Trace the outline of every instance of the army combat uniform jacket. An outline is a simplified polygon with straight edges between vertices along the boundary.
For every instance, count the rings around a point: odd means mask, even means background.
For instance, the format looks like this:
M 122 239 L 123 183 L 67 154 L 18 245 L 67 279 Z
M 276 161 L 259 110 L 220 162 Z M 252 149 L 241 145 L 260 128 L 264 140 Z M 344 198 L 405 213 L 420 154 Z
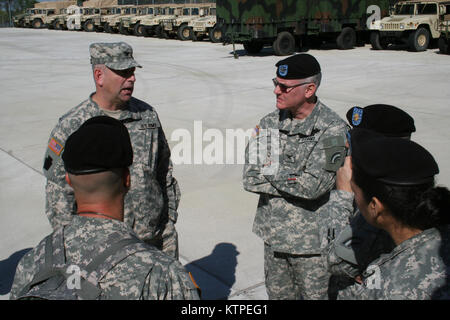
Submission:
M 180 191 L 176 180 L 172 175 L 172 164 L 170 158 L 170 150 L 156 112 L 151 106 L 135 98 L 131 98 L 126 109 L 121 112 L 119 120 L 128 128 L 133 149 L 133 163 L 130 168 L 131 180 L 131 187 L 125 198 L 125 205 L 124 222 L 133 229 L 140 239 L 154 244 L 161 248 L 167 253 L 178 258 L 178 244 L 175 226 L 180 195 Z M 95 116 L 106 115 L 91 98 L 92 94 L 88 99 L 69 111 L 59 119 L 58 123 L 51 133 L 44 161 L 44 173 L 47 179 L 46 188 L 46 214 L 54 230 L 68 223 L 76 211 L 76 206 L 73 191 L 65 180 L 65 169 L 61 157 L 66 139 L 87 120 Z
M 250 141 L 246 151 L 246 163 L 244 167 L 243 180 L 245 190 L 261 194 L 258 205 L 253 227 L 253 232 L 261 238 L 275 251 L 293 254 L 320 254 L 320 240 L 318 220 L 321 215 L 321 208 L 328 200 L 330 190 L 334 187 L 336 170 L 341 166 L 345 157 L 345 138 L 348 127 L 344 121 L 333 111 L 318 101 L 311 114 L 302 121 L 291 119 L 289 112 L 276 110 L 264 117 L 256 128 L 254 136 Z M 261 143 L 265 140 L 270 140 L 270 150 L 264 159 L 258 159 L 258 163 L 254 163 L 255 152 L 261 152 Z M 268 172 L 264 169 L 279 165 L 275 172 Z M 279 140 L 279 147 L 274 146 L 271 139 Z M 251 147 L 257 144 L 257 148 Z
M 161 252 L 152 246 L 147 246 L 148 250 L 140 251 L 128 256 L 110 269 L 99 281 L 101 292 L 100 299 L 153 300 L 172 300 L 199 299 L 197 291 L 184 268 L 178 261 Z M 135 234 L 125 223 L 115 220 L 88 217 L 74 216 L 71 221 L 64 229 L 64 247 L 67 266 L 81 266 L 89 264 L 97 255 L 92 253 L 101 253 L 106 249 L 108 244 L 121 240 L 136 238 Z M 9 299 L 17 299 L 23 289 L 39 271 L 45 260 L 45 239 L 32 250 L 25 255 L 18 264 Z M 81 275 L 83 275 L 83 268 L 80 267 Z
M 450 285 L 448 281 L 448 276 L 450 272 L 450 248 L 449 244 L 450 238 L 450 225 L 439 228 L 430 228 L 396 246 L 389 254 L 385 254 L 375 261 L 371 263 L 363 274 L 364 284 L 356 284 L 345 289 L 339 293 L 338 299 L 386 299 L 417 300 L 440 299 L 450 299 Z

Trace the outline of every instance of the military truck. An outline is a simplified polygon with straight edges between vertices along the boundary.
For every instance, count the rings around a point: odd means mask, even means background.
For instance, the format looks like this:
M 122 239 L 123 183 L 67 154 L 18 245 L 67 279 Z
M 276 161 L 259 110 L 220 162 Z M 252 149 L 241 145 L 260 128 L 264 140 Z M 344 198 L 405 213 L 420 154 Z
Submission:
M 32 8 L 27 8 L 25 12 L 25 13 L 20 14 L 16 15 L 13 17 L 13 21 L 14 27 L 26 27 L 25 24 L 25 18 L 35 14 L 38 9 Z
M 101 8 L 89 7 L 83 7 L 82 10 L 82 14 L 80 18 L 80 21 L 82 29 L 87 32 L 92 32 L 96 31 L 95 23 L 95 19 L 100 19 L 101 13 Z
M 158 15 L 151 17 L 147 17 L 141 20 L 140 24 L 144 27 L 144 35 L 149 36 L 154 36 L 162 38 L 167 38 L 168 34 L 165 32 L 161 23 L 164 20 L 172 19 L 176 18 L 178 13 L 182 10 L 182 6 L 161 6 Z
M 106 8 L 106 13 L 101 15 L 99 19 L 94 21 L 99 22 L 99 26 L 97 27 L 97 22 L 95 26 L 99 29 L 97 30 L 102 30 L 108 33 L 114 33 L 114 30 L 110 28 L 109 23 L 112 19 L 121 15 L 121 12 L 122 8 L 118 6 L 113 6 L 115 7 Z
M 133 34 L 137 36 L 144 36 L 144 27 L 141 23 L 141 19 L 148 19 L 152 18 L 159 13 L 159 7 L 155 5 L 150 7 L 141 7 L 137 9 L 137 15 L 128 17 L 121 17 L 119 32 L 123 34 Z
M 376 20 L 388 14 L 391 0 L 263 0 L 217 0 L 217 24 L 223 33 L 223 42 L 228 43 L 242 43 L 249 53 L 257 53 L 265 46 L 272 46 L 276 55 L 289 55 L 306 44 L 311 36 L 325 41 L 335 41 L 339 49 L 350 49 L 368 39 L 367 23 L 373 19 Z
M 137 15 L 137 8 L 134 6 L 130 6 L 128 7 L 123 7 L 122 6 L 120 15 L 111 18 L 108 23 L 108 29 L 109 27 L 111 33 L 118 33 L 120 28 L 120 24 L 122 17 L 126 18 Z M 121 31 L 124 32 L 124 30 Z
M 438 41 L 438 45 L 440 53 L 446 54 L 450 54 L 450 13 L 449 14 L 441 15 L 440 20 L 439 26 L 440 32 L 440 36 Z M 447 4 L 447 12 L 450 12 L 449 7 Z
M 45 2 L 36 3 L 32 14 L 25 17 L 24 22 L 24 26 L 31 27 L 37 29 L 47 27 L 52 27 L 53 23 L 56 19 L 60 18 L 62 14 L 60 10 L 76 4 L 75 0 L 72 1 Z
M 60 30 L 67 29 L 67 27 L 65 23 L 67 21 L 66 18 L 68 14 L 66 8 L 62 9 L 60 9 L 60 13 L 48 17 L 45 23 L 46 23 L 47 27 L 50 29 Z
M 194 4 L 187 4 L 182 8 L 181 14 L 177 14 L 177 17 L 172 19 L 165 19 L 160 22 L 164 30 L 169 36 L 175 36 L 182 41 L 189 40 L 193 39 L 194 36 L 193 29 L 188 23 L 200 17 L 203 17 L 209 14 L 209 11 L 212 5 L 203 4 L 200 6 L 194 6 Z
M 439 21 L 440 17 L 446 13 L 446 5 L 450 7 L 450 0 L 409 0 L 407 1 L 400 1 L 395 4 L 392 14 L 388 17 L 384 18 L 380 21 L 372 23 L 370 28 L 372 31 L 370 37 L 370 41 L 373 49 L 378 50 L 386 49 L 391 44 L 396 44 L 400 43 L 407 44 L 411 51 L 425 51 L 428 47 L 431 40 L 440 38 Z
M 215 28 L 217 20 L 216 13 L 216 7 L 211 7 L 207 16 L 199 17 L 193 20 L 189 21 L 188 25 L 193 31 L 193 40 L 200 40 L 208 36 L 211 42 L 217 43 L 222 41 L 222 34 L 221 29 Z

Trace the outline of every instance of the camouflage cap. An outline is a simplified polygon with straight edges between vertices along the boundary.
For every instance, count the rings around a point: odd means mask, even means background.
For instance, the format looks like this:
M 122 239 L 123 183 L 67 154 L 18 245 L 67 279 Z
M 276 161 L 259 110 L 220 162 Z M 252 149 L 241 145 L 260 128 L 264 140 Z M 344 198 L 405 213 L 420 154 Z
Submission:
M 123 70 L 135 67 L 143 68 L 133 59 L 133 51 L 132 47 L 128 44 L 124 42 L 117 42 L 115 43 L 92 43 L 89 48 L 91 59 L 91 65 L 101 64 L 105 64 L 108 68 L 115 70 Z

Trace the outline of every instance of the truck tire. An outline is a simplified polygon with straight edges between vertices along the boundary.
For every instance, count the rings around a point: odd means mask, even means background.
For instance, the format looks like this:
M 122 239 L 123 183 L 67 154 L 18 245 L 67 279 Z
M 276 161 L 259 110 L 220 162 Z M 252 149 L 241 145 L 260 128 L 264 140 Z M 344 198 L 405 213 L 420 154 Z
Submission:
M 258 41 L 252 40 L 252 41 L 243 43 L 244 48 L 247 52 L 251 54 L 255 54 L 259 53 L 262 49 L 264 45 L 263 43 Z
M 187 25 L 185 24 L 183 25 L 182 25 L 178 28 L 177 35 L 178 39 L 184 41 L 193 39 L 193 29 Z
M 62 24 L 58 21 L 60 20 L 55 20 L 55 22 L 54 20 L 52 24 L 53 28 L 53 29 L 58 30 L 62 30 L 63 28 Z
M 90 19 L 89 19 L 85 21 L 83 25 L 83 29 L 87 32 L 94 32 L 95 30 L 95 26 L 92 20 Z
M 125 28 L 121 22 L 119 25 L 119 33 L 125 35 L 129 35 L 129 33 L 128 28 Z
M 388 45 L 385 39 L 382 38 L 384 37 L 381 37 L 379 32 L 375 31 L 370 33 L 370 41 L 371 45 L 374 50 L 383 50 L 387 49 Z
M 445 37 L 441 36 L 438 41 L 438 44 L 439 50 L 441 54 L 450 54 L 450 47 L 449 42 Z
M 275 52 L 276 55 L 281 56 L 290 55 L 294 53 L 295 49 L 295 39 L 293 35 L 289 32 L 285 31 L 278 33 L 276 40 L 273 43 L 273 48 Z
M 417 52 L 424 51 L 427 49 L 430 41 L 430 34 L 428 30 L 422 27 L 420 27 L 415 31 L 410 34 L 408 39 L 408 43 L 410 50 Z
M 145 34 L 145 27 L 138 22 L 134 25 L 133 30 L 133 34 L 136 36 L 144 36 Z
M 33 28 L 38 29 L 42 28 L 43 27 L 43 23 L 41 19 L 37 18 L 38 19 L 34 19 L 32 23 Z
M 345 50 L 354 48 L 356 44 L 356 34 L 354 29 L 350 27 L 344 27 L 341 31 L 341 32 L 336 39 L 336 43 L 338 48 L 342 50 Z
M 211 42 L 216 43 L 222 42 L 223 33 L 222 28 L 218 27 L 220 26 L 215 26 L 209 30 L 209 37 Z

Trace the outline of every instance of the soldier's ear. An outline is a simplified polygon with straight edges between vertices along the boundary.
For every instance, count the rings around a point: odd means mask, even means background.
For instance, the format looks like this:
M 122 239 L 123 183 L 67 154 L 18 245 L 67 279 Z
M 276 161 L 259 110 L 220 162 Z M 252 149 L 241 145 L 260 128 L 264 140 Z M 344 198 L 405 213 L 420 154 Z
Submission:
M 104 77 L 104 70 L 101 68 L 95 68 L 94 71 L 94 80 L 96 84 L 97 85 L 101 87 L 102 85 L 103 87 Z

